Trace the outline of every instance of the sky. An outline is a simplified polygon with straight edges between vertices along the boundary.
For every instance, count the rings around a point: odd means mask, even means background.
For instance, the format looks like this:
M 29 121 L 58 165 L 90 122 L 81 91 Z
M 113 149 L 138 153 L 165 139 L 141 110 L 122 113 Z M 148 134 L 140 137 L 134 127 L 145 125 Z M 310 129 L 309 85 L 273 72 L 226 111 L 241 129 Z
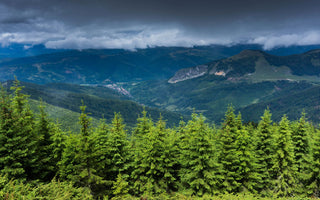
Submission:
M 278 47 L 297 45 L 305 45 L 320 44 L 320 0 L 315 0 L 0 0 L 0 46 L 5 47 L 13 43 L 25 44 L 25 48 L 38 44 L 42 44 L 49 48 L 63 49 L 112 48 L 131 49 L 161 46 L 180 46 L 187 47 L 216 44 L 220 45 L 251 44 L 260 44 L 267 50 Z

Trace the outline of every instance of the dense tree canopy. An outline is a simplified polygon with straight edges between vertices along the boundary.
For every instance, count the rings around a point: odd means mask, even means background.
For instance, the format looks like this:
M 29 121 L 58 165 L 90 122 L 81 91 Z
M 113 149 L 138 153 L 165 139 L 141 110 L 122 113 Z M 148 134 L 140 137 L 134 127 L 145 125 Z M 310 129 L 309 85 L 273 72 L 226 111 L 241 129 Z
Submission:
M 132 198 L 137 197 L 148 198 L 165 196 L 175 198 L 192 196 L 205 198 L 209 196 L 247 194 L 275 197 L 309 196 L 320 197 L 320 130 L 309 123 L 304 112 L 299 121 L 290 122 L 285 115 L 279 123 L 273 123 L 268 108 L 264 113 L 257 127 L 242 123 L 241 114 L 235 115 L 233 108 L 229 107 L 226 113 L 224 122 L 219 129 L 207 123 L 203 115 L 193 114 L 188 122 L 181 121 L 178 128 L 166 128 L 166 122 L 161 116 L 157 122 L 153 122 L 145 110 L 131 133 L 127 130 L 120 114 L 115 113 L 114 118 L 109 125 L 103 119 L 97 127 L 93 127 L 85 106 L 81 106 L 81 114 L 79 118 L 80 129 L 78 133 L 62 132 L 58 123 L 50 121 L 41 103 L 39 114 L 34 114 L 29 107 L 27 96 L 21 93 L 21 88 L 17 80 L 9 95 L 3 88 L 0 93 L 0 198 L 9 199 L 20 196 L 27 198 L 41 198 L 45 196 L 49 198 L 72 199 Z

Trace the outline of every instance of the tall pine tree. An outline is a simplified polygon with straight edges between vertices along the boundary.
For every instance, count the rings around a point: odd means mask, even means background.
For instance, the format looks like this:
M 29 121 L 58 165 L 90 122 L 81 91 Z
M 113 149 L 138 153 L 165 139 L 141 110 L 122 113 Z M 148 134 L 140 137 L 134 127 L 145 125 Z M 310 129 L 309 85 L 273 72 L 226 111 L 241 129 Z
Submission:
M 296 187 L 296 169 L 294 157 L 294 150 L 292 142 L 290 126 L 289 125 L 289 121 L 286 116 L 283 116 L 281 120 L 278 128 L 276 133 L 274 161 L 273 160 L 272 174 L 271 178 L 273 178 L 273 191 L 276 195 L 281 196 L 288 196 L 292 195 L 294 191 L 294 187 Z
M 4 91 L 1 92 L 1 116 L 0 127 L 1 131 L 0 144 L 0 160 L 2 164 L 0 171 L 3 173 L 8 174 L 9 178 L 15 178 L 24 180 L 27 179 L 37 179 L 37 176 L 33 173 L 36 167 L 36 143 L 37 139 L 34 133 L 34 121 L 33 114 L 28 105 L 28 97 L 21 92 L 22 88 L 19 81 L 15 79 L 14 86 L 10 88 L 13 92 L 13 97 L 8 97 Z
M 167 142 L 168 134 L 168 129 L 166 129 L 164 121 L 160 118 L 156 126 L 150 127 L 148 131 L 144 128 L 144 135 L 140 136 L 142 140 L 138 140 L 135 152 L 133 163 L 134 168 L 130 176 L 133 178 L 133 191 L 137 194 L 150 196 L 154 195 L 158 195 L 172 190 L 172 186 L 175 182 L 176 178 L 174 176 L 175 172 L 173 166 L 177 160 L 172 156 L 170 146 Z M 145 120 L 141 121 L 145 123 Z
M 261 193 L 265 195 L 268 194 L 271 186 L 271 170 L 273 165 L 274 149 L 274 140 L 273 129 L 270 110 L 268 108 L 266 111 L 265 109 L 263 116 L 262 116 L 257 129 L 255 137 L 255 154 L 257 161 L 257 166 L 256 171 L 260 174 L 261 178 L 259 182 L 256 186 L 256 189 Z
M 308 177 L 307 191 L 308 195 L 312 195 L 318 198 L 320 197 L 320 130 L 318 130 L 320 129 L 316 130 L 313 136 L 312 155 L 312 161 L 310 169 L 311 171 L 310 175 Z
M 225 119 L 221 130 L 219 134 L 218 143 L 219 152 L 218 161 L 222 166 L 222 172 L 223 179 L 220 185 L 220 192 L 236 193 L 240 191 L 242 184 L 240 180 L 241 178 L 240 174 L 238 174 L 239 161 L 237 144 L 236 143 L 238 137 L 239 131 L 239 120 L 236 119 L 236 115 L 234 114 L 234 110 L 232 106 L 229 106 L 227 111 L 225 115 Z
M 54 176 L 56 175 L 57 171 L 54 170 L 57 170 L 56 165 L 59 160 L 58 160 L 54 158 L 53 150 L 53 139 L 52 137 L 55 131 L 54 126 L 49 120 L 47 114 L 44 109 L 45 108 L 42 101 L 41 100 L 39 108 L 40 112 L 40 113 L 37 120 L 36 121 L 34 130 L 38 139 L 37 140 L 36 151 L 37 149 L 37 167 L 35 170 L 35 172 L 40 180 L 47 182 L 51 181 Z
M 217 162 L 216 155 L 217 154 L 212 140 L 211 133 L 212 129 L 205 123 L 205 119 L 202 115 L 198 116 L 195 112 L 192 116 L 192 120 L 189 121 L 185 127 L 184 137 L 182 141 L 181 156 L 180 161 L 182 166 L 181 167 L 180 178 L 183 185 L 186 190 L 189 190 L 189 193 L 193 195 L 202 196 L 206 194 L 216 194 L 218 191 L 218 183 L 220 183 L 222 179 L 220 172 L 220 166 Z

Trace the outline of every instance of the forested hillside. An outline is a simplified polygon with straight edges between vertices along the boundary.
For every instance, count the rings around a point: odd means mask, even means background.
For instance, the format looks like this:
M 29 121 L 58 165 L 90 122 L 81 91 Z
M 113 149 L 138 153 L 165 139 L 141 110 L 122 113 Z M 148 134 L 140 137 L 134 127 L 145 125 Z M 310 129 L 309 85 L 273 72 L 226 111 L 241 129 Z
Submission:
M 238 110 L 243 111 L 243 117 L 246 122 L 252 120 L 257 122 L 264 109 L 268 106 L 275 115 L 275 120 L 280 121 L 283 114 L 287 114 L 290 120 L 294 120 L 298 119 L 301 112 L 305 109 L 313 123 L 320 123 L 320 116 L 318 110 L 320 94 L 316 88 L 319 86 L 320 76 L 319 60 L 320 50 L 313 50 L 300 54 L 281 56 L 272 55 L 260 50 L 244 50 L 240 53 L 232 56 L 228 58 L 222 59 L 188 68 L 181 69 L 172 77 L 168 80 L 162 81 L 148 81 L 132 84 L 128 83 L 126 87 L 136 101 L 151 106 L 187 114 L 191 114 L 195 110 L 204 114 L 208 119 L 219 123 L 228 105 L 231 104 Z
M 125 82 L 151 80 L 168 79 L 173 76 L 175 72 L 182 68 L 191 67 L 235 55 L 246 49 L 252 49 L 263 50 L 261 45 L 243 45 L 221 46 L 223 45 L 197 46 L 188 48 L 182 47 L 158 47 L 142 49 L 137 49 L 134 51 L 129 51 L 118 49 L 101 49 L 71 50 L 63 50 L 46 49 L 40 46 L 35 46 L 31 48 L 27 49 L 16 47 L 0 48 L 0 81 L 10 80 L 15 75 L 22 81 L 37 83 L 48 83 L 57 82 L 82 84 L 87 83 L 102 84 L 109 80 L 116 82 Z M 273 49 L 266 52 L 276 55 L 284 55 L 299 54 L 309 50 L 319 48 L 319 45 L 309 45 L 296 47 L 294 46 Z M 285 58 L 288 60 L 294 59 L 301 65 L 301 61 L 294 56 Z M 279 63 L 277 58 L 272 60 L 275 64 Z M 302 56 L 305 60 L 303 61 L 308 61 L 308 58 Z M 280 60 L 281 65 L 284 60 Z
M 79 116 L 80 131 L 76 132 L 62 132 L 57 123 L 49 120 L 42 104 L 39 105 L 40 114 L 34 114 L 30 108 L 28 97 L 21 93 L 19 82 L 15 81 L 10 95 L 2 88 L 0 95 L 0 193 L 1 199 L 14 199 L 18 198 L 33 199 L 135 199 L 139 198 L 144 199 L 251 199 L 262 198 L 309 199 L 309 197 L 319 197 L 320 185 L 320 167 L 319 163 L 320 129 L 308 123 L 308 116 L 303 113 L 298 121 L 289 121 L 285 114 L 279 123 L 273 122 L 271 112 L 266 109 L 257 126 L 242 123 L 241 113 L 236 115 L 233 108 L 229 107 L 220 128 L 205 122 L 204 116 L 193 113 L 189 121 L 181 121 L 179 127 L 167 128 L 165 120 L 161 117 L 155 124 L 144 110 L 138 119 L 132 132 L 128 132 L 120 114 L 115 114 L 111 124 L 102 120 L 97 126 L 93 126 L 84 105 L 80 106 L 81 112 Z
M 49 109 L 47 109 L 48 115 L 52 118 L 61 121 L 64 130 L 68 130 L 70 128 L 78 127 L 77 118 L 74 114 L 80 112 L 81 101 L 83 100 L 87 107 L 87 111 L 93 117 L 95 122 L 102 118 L 106 119 L 110 123 L 115 112 L 121 112 L 124 121 L 129 127 L 133 127 L 136 123 L 136 119 L 141 113 L 144 108 L 147 111 L 155 121 L 159 118 L 160 114 L 168 120 L 169 120 L 168 124 L 170 127 L 178 125 L 181 118 L 187 118 L 189 117 L 180 114 L 156 108 L 148 107 L 142 105 L 135 102 L 129 97 L 119 92 L 109 88 L 101 86 L 94 86 L 59 83 L 54 83 L 42 85 L 24 82 L 21 82 L 22 92 L 30 96 L 30 99 L 34 100 L 31 105 L 37 104 L 41 100 L 48 104 Z M 10 93 L 10 88 L 13 84 L 13 81 L 8 81 L 3 83 Z

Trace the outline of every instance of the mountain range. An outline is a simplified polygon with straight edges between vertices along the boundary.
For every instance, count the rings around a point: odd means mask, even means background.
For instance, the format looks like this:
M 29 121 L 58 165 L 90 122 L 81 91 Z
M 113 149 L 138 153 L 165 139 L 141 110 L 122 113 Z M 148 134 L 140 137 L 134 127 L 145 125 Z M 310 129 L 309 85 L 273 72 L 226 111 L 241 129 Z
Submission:
M 103 49 L 99 50 L 95 49 L 79 50 L 48 50 L 37 46 L 31 47 L 25 50 L 25 54 L 21 53 L 21 47 L 11 47 L 14 49 L 2 48 L 0 51 L 6 52 L 0 62 L 0 80 L 3 81 L 13 79 L 15 74 L 19 80 L 41 84 L 54 82 L 84 84 L 104 84 L 109 81 L 118 82 L 126 82 L 152 80 L 161 80 L 170 78 L 180 69 L 208 63 L 218 59 L 227 58 L 241 52 L 246 49 L 256 49 L 261 51 L 262 47 L 258 45 L 237 45 L 228 47 L 224 46 L 212 45 L 214 46 L 202 46 L 190 48 L 174 47 L 162 47 L 142 49 L 138 49 L 134 51 L 130 51 L 115 49 Z M 296 47 L 292 47 L 275 49 L 267 52 L 277 55 L 284 55 L 300 53 L 320 46 L 308 46 Z M 23 57 L 15 58 L 23 55 L 28 57 Z
M 211 121 L 219 124 L 228 106 L 232 104 L 237 111 L 241 112 L 245 121 L 257 121 L 268 106 L 277 122 L 283 114 L 287 114 L 290 119 L 297 119 L 304 109 L 314 123 L 320 123 L 320 113 L 318 112 L 320 95 L 320 50 L 314 46 L 281 48 L 266 52 L 261 50 L 261 47 L 252 45 L 240 45 L 231 47 L 213 46 L 186 48 L 175 47 L 169 48 L 164 47 L 141 49 L 135 51 L 115 50 L 72 50 L 34 55 L 30 57 L 14 58 L 9 58 L 0 61 L 0 80 L 5 81 L 17 76 L 23 83 L 25 93 L 30 94 L 33 101 L 37 101 L 41 98 L 51 106 L 63 108 L 78 113 L 82 98 L 88 106 L 88 110 L 97 120 L 103 116 L 108 120 L 112 117 L 114 112 L 120 112 L 124 116 L 126 123 L 133 125 L 144 107 L 157 119 L 161 112 L 167 120 L 171 122 L 171 126 L 176 125 L 182 116 L 186 119 L 193 111 L 202 113 Z
M 144 104 L 182 113 L 189 114 L 194 111 L 202 113 L 211 120 L 220 121 L 228 105 L 232 105 L 240 111 L 245 108 L 243 115 L 244 119 L 257 121 L 260 120 L 253 116 L 261 116 L 264 110 L 269 106 L 272 112 L 275 112 L 276 120 L 286 113 L 293 119 L 297 119 L 300 113 L 305 109 L 314 113 L 311 120 L 319 122 L 319 114 L 310 108 L 317 108 L 319 105 L 320 94 L 318 89 L 320 82 L 320 50 L 312 50 L 302 54 L 283 56 L 272 55 L 259 50 L 245 50 L 237 54 L 228 58 L 222 59 L 188 68 L 181 69 L 175 73 L 175 75 L 168 80 L 155 82 L 154 81 L 144 82 L 129 86 L 131 94 Z M 305 103 L 298 104 L 297 97 L 302 97 L 305 99 L 312 99 L 315 101 L 304 101 Z M 276 106 L 281 99 L 282 105 L 288 109 L 280 109 Z M 259 114 L 253 114 L 258 109 L 254 109 L 259 105 Z M 291 108 L 295 109 L 294 113 Z

